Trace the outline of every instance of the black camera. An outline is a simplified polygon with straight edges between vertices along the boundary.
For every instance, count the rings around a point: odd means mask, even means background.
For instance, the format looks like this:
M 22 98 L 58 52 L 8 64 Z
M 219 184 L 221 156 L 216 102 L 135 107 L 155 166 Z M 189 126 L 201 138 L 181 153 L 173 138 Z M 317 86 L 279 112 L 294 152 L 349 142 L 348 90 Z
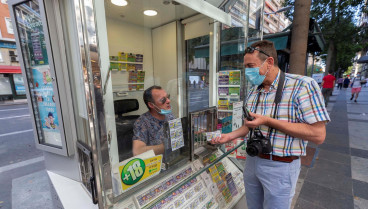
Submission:
M 247 146 L 246 151 L 248 155 L 253 156 L 251 157 L 257 156 L 261 153 L 263 154 L 267 154 L 272 152 L 272 148 L 271 143 L 269 138 L 264 137 L 262 133 L 259 129 L 260 128 L 255 128 L 257 129 L 252 130 L 248 141 L 247 142 Z M 254 117 L 250 116 L 250 114 L 247 108 L 243 106 L 243 110 L 244 118 L 245 118 L 249 121 L 255 120 L 254 119 Z
M 253 157 L 256 156 L 257 156 L 262 153 L 263 154 L 268 154 L 272 152 L 272 148 L 271 143 L 269 138 L 264 137 L 260 130 L 259 129 L 255 129 L 254 131 L 254 135 L 250 137 L 247 143 L 246 151 L 248 155 Z

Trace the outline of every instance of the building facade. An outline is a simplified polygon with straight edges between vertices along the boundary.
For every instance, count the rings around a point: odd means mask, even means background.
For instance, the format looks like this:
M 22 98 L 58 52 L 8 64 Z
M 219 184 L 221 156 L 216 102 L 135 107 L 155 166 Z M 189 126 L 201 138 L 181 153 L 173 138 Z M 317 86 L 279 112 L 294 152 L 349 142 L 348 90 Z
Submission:
M 16 49 L 16 45 L 14 37 L 14 32 L 10 16 L 8 5 L 6 0 L 1 0 L 0 3 L 0 101 L 16 99 L 25 98 L 25 92 L 23 79 Z

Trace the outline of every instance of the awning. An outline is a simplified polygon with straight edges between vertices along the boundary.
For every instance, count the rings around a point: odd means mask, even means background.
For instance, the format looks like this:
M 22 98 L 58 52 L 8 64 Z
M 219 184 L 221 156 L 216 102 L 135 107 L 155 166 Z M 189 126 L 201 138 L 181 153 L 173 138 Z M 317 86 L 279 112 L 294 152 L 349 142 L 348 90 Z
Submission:
M 362 63 L 368 63 L 368 56 L 366 55 L 364 56 L 363 56 L 356 62 L 359 63 L 361 64 Z
M 20 66 L 10 66 L 0 65 L 0 73 L 5 74 L 5 73 L 16 74 L 20 74 L 22 73 L 21 68 Z
M 231 55 L 238 54 L 244 54 L 245 49 L 244 44 L 245 43 L 236 43 L 226 44 L 226 43 L 221 45 L 221 56 Z M 271 41 L 274 43 L 276 50 L 280 50 L 285 49 L 287 48 L 288 38 L 288 36 L 283 36 L 279 37 L 269 38 L 265 38 L 263 39 Z M 252 41 L 248 43 L 248 47 L 249 46 L 256 41 Z
M 285 36 L 270 38 L 264 37 L 264 40 L 268 40 L 273 42 L 276 49 L 277 50 L 282 50 L 287 48 L 288 36 L 289 35 L 285 35 Z M 257 41 L 252 41 L 254 42 L 249 42 L 248 45 L 249 46 L 255 42 Z

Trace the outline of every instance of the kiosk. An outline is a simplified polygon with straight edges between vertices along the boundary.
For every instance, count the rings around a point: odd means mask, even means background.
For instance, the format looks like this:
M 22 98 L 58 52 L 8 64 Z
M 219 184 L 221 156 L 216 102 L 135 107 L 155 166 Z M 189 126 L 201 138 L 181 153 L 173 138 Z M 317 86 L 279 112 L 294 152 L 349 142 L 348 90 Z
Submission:
M 264 1 L 260 0 L 132 0 L 126 1 L 70 0 L 8 0 L 15 29 L 16 40 L 32 118 L 36 147 L 44 151 L 47 171 L 64 208 L 231 208 L 236 207 L 243 208 L 244 201 L 243 171 L 245 152 L 244 138 L 222 146 L 213 146 L 207 141 L 219 134 L 229 132 L 242 126 L 242 104 L 247 87 L 244 77 L 242 63 L 249 22 L 256 14 L 262 14 Z M 148 111 L 143 96 L 144 90 L 154 85 L 161 86 L 168 94 L 174 120 L 165 120 L 157 134 L 162 139 L 163 153 L 158 153 L 152 150 L 136 155 L 133 151 L 134 138 L 139 128 L 135 127 L 137 119 Z

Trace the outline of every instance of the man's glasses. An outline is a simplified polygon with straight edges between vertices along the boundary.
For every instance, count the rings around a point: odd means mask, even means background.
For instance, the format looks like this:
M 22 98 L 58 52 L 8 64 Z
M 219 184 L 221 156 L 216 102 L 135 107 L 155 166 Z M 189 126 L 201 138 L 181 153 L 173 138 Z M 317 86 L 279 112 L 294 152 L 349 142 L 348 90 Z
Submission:
M 170 98 L 170 94 L 167 95 L 167 96 L 159 100 L 162 104 L 165 104 L 168 98 L 169 100 Z
M 259 52 L 264 54 L 269 57 L 271 56 L 269 55 L 265 52 L 259 49 L 260 48 L 251 47 L 247 47 L 246 52 L 245 50 L 245 54 L 248 53 L 253 53 L 255 49 L 256 50 L 259 51 Z

